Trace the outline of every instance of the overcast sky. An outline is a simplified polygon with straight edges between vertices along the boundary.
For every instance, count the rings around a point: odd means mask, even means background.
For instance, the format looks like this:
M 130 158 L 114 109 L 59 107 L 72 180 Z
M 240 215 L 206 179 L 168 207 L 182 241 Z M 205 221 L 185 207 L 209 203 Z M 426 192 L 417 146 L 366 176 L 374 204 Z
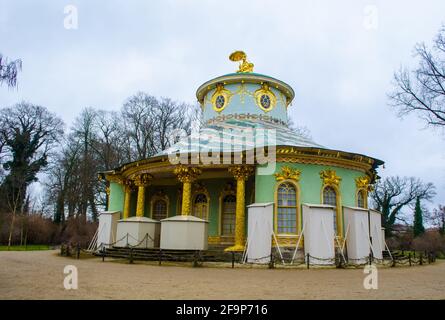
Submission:
M 360 153 L 384 160 L 387 165 L 378 173 L 383 177 L 390 175 L 415 176 L 436 185 L 438 194 L 433 204 L 445 204 L 445 135 L 426 128 L 415 115 L 400 120 L 388 104 L 387 94 L 391 87 L 393 72 L 403 65 L 415 65 L 412 48 L 418 42 L 431 43 L 441 25 L 445 23 L 445 1 L 359 1 L 241 1 L 128 1 L 0 0 L 0 51 L 4 56 L 23 59 L 23 70 L 19 75 L 18 89 L 10 90 L 4 84 L 0 89 L 0 108 L 24 100 L 44 106 L 61 116 L 68 127 L 83 108 L 88 106 L 117 111 L 127 97 L 140 90 L 156 95 L 194 104 L 196 87 L 213 77 L 233 72 L 237 67 L 227 56 L 236 49 L 244 50 L 255 65 L 255 71 L 281 79 L 293 87 L 296 95 L 289 112 L 295 124 L 308 127 L 315 141 L 329 148 Z M 72 4 L 78 9 L 78 29 L 64 28 L 64 7 Z

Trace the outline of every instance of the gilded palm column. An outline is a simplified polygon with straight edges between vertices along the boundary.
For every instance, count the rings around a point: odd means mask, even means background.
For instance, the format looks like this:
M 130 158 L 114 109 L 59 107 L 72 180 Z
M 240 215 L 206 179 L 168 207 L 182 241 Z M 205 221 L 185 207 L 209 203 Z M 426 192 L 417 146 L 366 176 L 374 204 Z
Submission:
M 189 167 L 180 165 L 174 169 L 174 173 L 177 177 L 180 182 L 183 183 L 182 206 L 182 210 L 181 215 L 191 215 L 191 192 L 192 182 L 200 175 L 202 171 L 198 168 L 194 167 Z
M 153 177 L 147 173 L 143 173 L 136 176 L 134 180 L 134 184 L 138 187 L 137 204 L 136 215 L 138 217 L 142 217 L 144 216 L 145 196 L 145 188 Z
M 229 172 L 234 176 L 237 182 L 236 199 L 236 209 L 235 232 L 235 245 L 231 247 L 225 249 L 225 251 L 244 251 L 246 238 L 245 233 L 245 183 L 250 175 L 254 172 L 252 167 L 240 165 L 240 166 L 229 167 Z
M 131 180 L 126 180 L 123 182 L 124 190 L 124 204 L 123 219 L 127 219 L 128 218 L 130 214 L 131 194 L 133 190 L 134 186 Z

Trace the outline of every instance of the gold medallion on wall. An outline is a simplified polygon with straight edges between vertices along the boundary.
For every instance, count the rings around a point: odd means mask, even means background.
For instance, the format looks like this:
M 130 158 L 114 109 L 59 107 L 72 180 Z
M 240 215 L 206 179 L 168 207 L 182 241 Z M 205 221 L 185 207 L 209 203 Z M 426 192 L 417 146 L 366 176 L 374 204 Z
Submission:
M 254 95 L 256 103 L 262 110 L 266 113 L 270 111 L 274 108 L 276 104 L 276 100 L 277 100 L 275 95 L 270 89 L 268 84 L 267 83 L 263 83 L 261 88 L 255 91 Z
M 232 95 L 230 91 L 224 88 L 223 84 L 219 83 L 218 85 L 217 83 L 216 89 L 212 96 L 211 101 L 213 108 L 216 112 L 220 112 L 226 108 L 229 103 L 230 99 Z

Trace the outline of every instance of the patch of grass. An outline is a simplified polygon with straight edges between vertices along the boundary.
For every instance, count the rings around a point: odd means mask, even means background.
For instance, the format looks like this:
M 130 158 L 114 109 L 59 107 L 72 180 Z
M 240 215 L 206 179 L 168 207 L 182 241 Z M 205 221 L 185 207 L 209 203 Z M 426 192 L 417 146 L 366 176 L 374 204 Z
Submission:
M 10 247 L 9 246 L 9 251 L 28 251 L 45 250 L 49 250 L 51 249 L 49 245 L 26 245 L 28 246 L 21 245 L 23 246 L 18 245 L 14 245 Z M 0 245 L 0 251 L 8 251 L 8 246 L 6 245 Z

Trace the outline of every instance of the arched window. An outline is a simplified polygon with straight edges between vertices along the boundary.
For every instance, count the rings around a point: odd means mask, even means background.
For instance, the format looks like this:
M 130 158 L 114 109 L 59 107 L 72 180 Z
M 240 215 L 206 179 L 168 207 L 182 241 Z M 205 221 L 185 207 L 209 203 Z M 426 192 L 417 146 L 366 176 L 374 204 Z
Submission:
M 357 206 L 360 208 L 364 208 L 366 207 L 365 198 L 365 192 L 363 190 L 359 190 L 357 194 Z
M 294 185 L 290 183 L 285 182 L 278 186 L 277 197 L 277 205 L 276 228 L 278 234 L 297 234 L 297 191 Z
M 235 223 L 236 201 L 236 196 L 231 194 L 224 196 L 222 203 L 222 216 L 221 220 L 222 224 L 221 229 L 221 234 L 225 236 L 232 236 L 234 235 L 235 227 Z
M 195 196 L 193 206 L 193 215 L 196 217 L 206 220 L 208 219 L 207 215 L 208 211 L 208 198 L 205 194 L 201 193 L 200 193 Z
M 153 211 L 152 218 L 156 220 L 161 220 L 167 218 L 167 203 L 165 200 L 161 199 L 158 199 L 154 201 L 153 206 Z
M 324 188 L 323 193 L 323 204 L 335 206 L 334 213 L 334 230 L 336 235 L 337 233 L 337 194 L 335 189 L 331 187 L 328 186 Z

